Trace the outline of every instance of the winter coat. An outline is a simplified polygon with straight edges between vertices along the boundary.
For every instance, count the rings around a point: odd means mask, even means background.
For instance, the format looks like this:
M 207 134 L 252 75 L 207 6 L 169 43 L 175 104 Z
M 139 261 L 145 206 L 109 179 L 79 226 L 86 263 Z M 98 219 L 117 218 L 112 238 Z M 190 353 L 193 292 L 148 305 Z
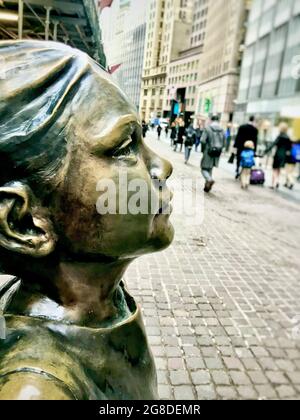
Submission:
M 220 157 L 211 157 L 209 153 L 211 141 L 209 129 L 205 129 L 201 138 L 201 140 L 203 156 L 201 163 L 201 168 L 204 169 L 211 169 L 214 167 L 218 167 L 219 163 Z M 224 131 L 221 126 L 217 123 L 212 123 L 209 128 L 213 131 L 220 131 L 223 133 L 224 141 L 223 148 L 225 145 L 225 135 Z
M 276 152 L 274 157 L 273 168 L 273 169 L 277 169 L 284 168 L 287 162 L 288 163 L 292 163 L 291 156 L 292 143 L 291 140 L 287 134 L 283 133 L 281 133 L 270 147 L 266 149 L 265 154 L 268 154 L 275 146 L 276 148 Z
M 255 152 L 257 148 L 258 138 L 258 130 L 253 124 L 247 123 L 249 124 L 241 125 L 240 127 L 237 134 L 234 147 L 237 148 L 237 154 L 241 154 L 244 149 L 244 146 L 245 142 L 250 140 L 254 142 L 255 148 Z

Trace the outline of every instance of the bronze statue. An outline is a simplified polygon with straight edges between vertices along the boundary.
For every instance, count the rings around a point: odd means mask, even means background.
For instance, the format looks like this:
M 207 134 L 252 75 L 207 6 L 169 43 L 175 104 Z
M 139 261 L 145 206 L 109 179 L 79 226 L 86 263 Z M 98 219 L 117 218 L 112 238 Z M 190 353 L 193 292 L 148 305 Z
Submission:
M 121 278 L 129 264 L 139 255 L 167 248 L 173 238 L 173 229 L 166 214 L 161 210 L 169 206 L 166 182 L 172 171 L 171 165 L 156 155 L 143 143 L 141 123 L 134 107 L 99 65 L 83 53 L 61 44 L 33 41 L 0 42 L 0 272 L 13 276 L 0 285 L 0 399 L 76 399 L 80 400 L 125 399 L 156 399 L 156 376 L 153 359 L 147 341 L 139 308 L 124 286 Z M 157 196 L 160 204 L 155 211 L 144 214 L 99 214 L 96 207 L 98 197 L 97 182 L 105 177 L 117 183 L 120 170 L 126 171 L 129 180 L 136 178 L 142 179 Z M 160 188 L 155 182 L 160 179 Z

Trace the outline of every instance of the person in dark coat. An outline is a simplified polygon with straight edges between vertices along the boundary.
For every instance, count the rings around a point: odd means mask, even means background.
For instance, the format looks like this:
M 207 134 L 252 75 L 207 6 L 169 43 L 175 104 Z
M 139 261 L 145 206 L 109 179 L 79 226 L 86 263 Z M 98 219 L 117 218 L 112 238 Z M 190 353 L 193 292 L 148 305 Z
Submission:
M 145 138 L 148 130 L 148 126 L 144 120 L 142 122 L 142 132 L 143 138 Z
M 162 129 L 162 128 L 159 124 L 157 128 L 158 140 L 160 140 Z
M 258 130 L 255 125 L 255 117 L 251 116 L 248 123 L 240 126 L 237 134 L 234 147 L 237 149 L 237 158 L 236 179 L 238 179 L 240 175 L 240 173 L 241 153 L 242 153 L 244 149 L 244 145 L 246 141 L 253 141 L 253 142 L 255 146 L 255 151 L 257 150 L 258 136 Z
M 180 154 L 182 151 L 183 145 L 186 128 L 185 130 L 185 124 L 182 120 L 179 125 L 178 132 L 177 141 L 176 141 L 174 150 L 176 153 L 177 149 L 178 144 L 180 147 Z
M 218 167 L 220 159 L 221 153 L 225 145 L 225 133 L 221 126 L 219 122 L 219 117 L 216 115 L 211 118 L 211 124 L 205 129 L 201 138 L 201 142 L 203 155 L 201 162 L 201 171 L 203 176 L 205 180 L 205 185 L 204 192 L 209 193 L 215 183 L 213 177 L 213 171 L 214 167 Z M 214 137 L 217 136 L 221 141 L 221 150 L 219 155 L 214 156 L 212 153 L 212 147 L 215 143 Z
M 171 126 L 171 133 L 170 137 L 171 141 L 171 147 L 174 146 L 177 136 L 177 129 L 176 124 L 174 121 Z
M 276 140 L 272 143 L 270 147 L 266 149 L 264 155 L 266 155 L 276 146 L 276 150 L 273 163 L 273 170 L 272 189 L 278 189 L 280 185 L 280 177 L 281 169 L 285 168 L 286 164 L 288 163 L 291 156 L 292 142 L 290 138 L 287 133 L 289 129 L 288 123 L 282 122 L 279 127 L 279 135 Z

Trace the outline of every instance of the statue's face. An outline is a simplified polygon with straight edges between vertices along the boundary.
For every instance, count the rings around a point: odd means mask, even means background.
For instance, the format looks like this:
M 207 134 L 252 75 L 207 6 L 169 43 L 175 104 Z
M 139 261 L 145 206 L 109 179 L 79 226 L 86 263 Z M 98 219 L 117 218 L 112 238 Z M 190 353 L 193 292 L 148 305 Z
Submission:
M 134 108 L 123 95 L 110 81 L 105 79 L 103 73 L 95 68 L 95 74 L 82 82 L 79 100 L 75 100 L 73 115 L 69 124 L 68 135 L 69 149 L 67 159 L 67 168 L 53 206 L 54 219 L 62 245 L 74 254 L 126 258 L 130 258 L 164 248 L 170 244 L 173 238 L 174 232 L 166 210 L 170 205 L 170 193 L 164 182 L 160 192 L 155 178 L 164 181 L 171 175 L 172 169 L 171 165 L 151 151 L 143 142 L 141 123 Z M 146 214 L 135 214 L 127 206 L 135 202 L 133 195 L 139 192 L 139 188 L 129 191 L 126 198 L 127 187 L 133 179 L 144 186 L 140 196 L 149 198 Z M 113 209 L 115 204 L 116 214 L 102 214 L 100 207 L 103 192 L 97 191 L 100 187 L 99 180 L 105 185 L 108 179 L 115 188 L 108 191 L 109 202 Z M 156 196 L 156 208 L 151 211 L 150 204 Z M 127 178 L 127 183 L 120 187 L 120 173 L 123 181 Z M 145 200 L 143 206 L 143 213 L 145 209 Z M 120 209 L 120 195 L 122 204 Z

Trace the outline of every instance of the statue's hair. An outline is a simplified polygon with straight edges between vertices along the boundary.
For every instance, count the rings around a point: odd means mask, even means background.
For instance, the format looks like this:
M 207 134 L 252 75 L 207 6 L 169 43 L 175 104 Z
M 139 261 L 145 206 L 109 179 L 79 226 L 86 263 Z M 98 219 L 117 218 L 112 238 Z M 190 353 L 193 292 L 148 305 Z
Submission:
M 70 105 L 81 85 L 82 80 L 89 75 L 93 61 L 85 54 L 63 44 L 35 41 L 5 41 L 0 43 L 0 186 L 12 181 L 33 179 L 50 180 L 61 166 L 66 153 L 66 144 L 65 129 L 67 118 L 63 119 L 63 123 L 58 121 L 61 115 L 71 109 Z

